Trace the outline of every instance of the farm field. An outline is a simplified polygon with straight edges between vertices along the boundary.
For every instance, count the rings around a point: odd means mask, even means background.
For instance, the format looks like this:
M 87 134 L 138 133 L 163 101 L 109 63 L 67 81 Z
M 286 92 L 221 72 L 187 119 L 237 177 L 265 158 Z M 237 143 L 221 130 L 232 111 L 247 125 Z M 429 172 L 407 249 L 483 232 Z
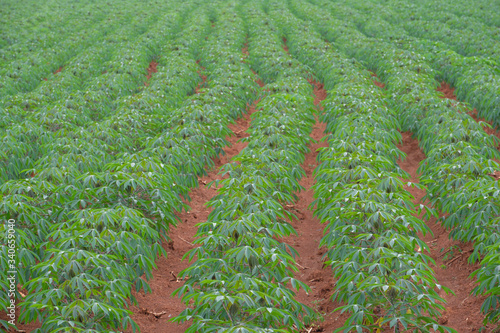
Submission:
M 0 229 L 0 332 L 308 332 L 500 332 L 500 3 L 483 0 L 369 0 L 238 0 L 136 1 L 0 0 Z

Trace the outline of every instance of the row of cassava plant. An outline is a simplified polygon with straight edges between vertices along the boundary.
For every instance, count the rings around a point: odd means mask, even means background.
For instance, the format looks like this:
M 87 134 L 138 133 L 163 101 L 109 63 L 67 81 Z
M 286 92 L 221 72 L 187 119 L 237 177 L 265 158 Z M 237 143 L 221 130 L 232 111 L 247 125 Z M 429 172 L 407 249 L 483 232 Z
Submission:
M 440 313 L 445 308 L 439 303 L 444 301 L 438 294 L 437 289 L 449 290 L 439 285 L 430 266 L 436 263 L 423 252 L 429 248 L 416 234 L 432 232 L 422 220 L 414 216 L 415 208 L 411 195 L 405 188 L 419 185 L 405 182 L 401 179 L 409 178 L 407 173 L 399 168 L 397 161 L 405 155 L 395 146 L 401 141 L 396 111 L 387 107 L 384 94 L 373 85 L 371 74 L 359 64 L 336 50 L 316 32 L 313 25 L 299 20 L 282 4 L 276 1 L 271 1 L 270 15 L 278 20 L 286 36 L 291 53 L 313 68 L 328 89 L 328 97 L 323 101 L 324 112 L 321 118 L 327 125 L 329 147 L 322 149 L 318 157 L 320 164 L 315 171 L 316 178 L 314 207 L 315 213 L 326 226 L 321 245 L 328 248 L 327 256 L 337 279 L 334 299 L 344 303 L 338 310 L 351 312 L 350 317 L 338 331 L 348 332 L 389 328 L 397 332 L 408 329 L 425 332 L 453 330 L 437 323 Z M 299 1 L 291 1 L 292 9 L 307 18 L 309 8 Z M 433 213 L 431 209 L 421 206 L 418 211 L 426 210 L 427 217 Z
M 494 127 L 500 125 L 500 100 L 497 93 L 500 88 L 500 77 L 497 67 L 497 62 L 472 51 L 460 52 L 465 46 L 459 45 L 453 49 L 438 38 L 432 38 L 427 34 L 434 33 L 438 36 L 449 36 L 451 33 L 440 31 L 442 24 L 437 22 L 417 22 L 409 26 L 403 23 L 410 21 L 408 9 L 398 12 L 392 8 L 399 8 L 388 4 L 380 5 L 359 1 L 346 2 L 350 7 L 337 4 L 332 12 L 338 18 L 349 16 L 353 24 L 368 37 L 376 37 L 403 49 L 420 53 L 425 58 L 435 71 L 436 80 L 444 80 L 456 88 L 456 93 L 459 99 L 468 103 L 478 111 L 478 115 L 492 122 Z M 383 14 L 379 17 L 374 17 L 370 14 L 375 11 Z M 463 41 L 468 47 L 473 48 L 467 42 Z M 486 48 L 482 44 L 476 47 Z M 462 38 L 463 32 L 457 33 Z M 416 5 L 405 4 L 411 7 Z
M 278 239 L 296 233 L 288 221 L 294 216 L 282 206 L 294 202 L 296 192 L 303 188 L 298 183 L 304 173 L 301 167 L 308 144 L 311 140 L 309 134 L 314 124 L 312 90 L 297 63 L 283 51 L 281 41 L 270 21 L 261 10 L 252 3 L 247 3 L 241 10 L 248 29 L 248 44 L 249 58 L 255 70 L 270 83 L 264 87 L 264 97 L 257 105 L 248 132 L 250 136 L 244 140 L 249 144 L 232 161 L 222 167 L 224 178 L 215 182 L 219 192 L 207 205 L 213 209 L 207 220 L 199 225 L 196 243 L 201 245 L 188 253 L 185 257 L 198 259 L 181 274 L 189 279 L 177 292 L 189 308 L 174 320 L 183 321 L 191 320 L 192 324 L 186 332 L 280 332 L 298 331 L 314 317 L 313 310 L 296 301 L 293 289 L 301 287 L 310 290 L 307 286 L 293 277 L 293 273 L 297 270 L 295 262 L 296 250 Z M 239 16 L 235 29 L 242 32 L 243 20 Z M 296 68 L 288 69 L 292 62 Z
M 50 157 L 45 146 L 60 140 L 66 140 L 76 132 L 79 137 L 87 139 L 94 127 L 103 126 L 103 120 L 112 115 L 119 109 L 127 108 L 131 103 L 130 96 L 139 93 L 143 90 L 146 72 L 149 63 L 161 53 L 159 47 L 172 38 L 190 6 L 181 6 L 169 12 L 160 21 L 150 27 L 149 33 L 139 35 L 133 25 L 124 27 L 107 36 L 107 43 L 101 43 L 82 52 L 61 72 L 42 84 L 31 93 L 14 95 L 3 101 L 2 109 L 6 116 L 2 118 L 0 165 L 4 171 L 0 176 L 0 184 L 10 179 L 28 178 L 27 169 L 33 168 L 38 160 L 43 157 Z M 179 96 L 171 96 L 163 94 L 173 100 L 186 95 L 185 89 L 180 89 Z M 96 131 L 107 133 L 102 128 Z M 82 128 L 89 129 L 81 133 Z M 194 79 L 198 77 L 194 72 Z
M 156 256 L 165 253 L 161 246 L 161 241 L 171 224 L 177 222 L 174 213 L 184 207 L 180 196 L 187 196 L 187 189 L 181 185 L 177 169 L 152 150 L 145 151 L 133 129 L 139 126 L 144 128 L 143 138 L 161 130 L 162 126 L 147 124 L 154 118 L 162 119 L 179 101 L 179 96 L 191 93 L 200 79 L 197 73 L 198 67 L 194 58 L 194 40 L 198 40 L 196 48 L 200 48 L 211 25 L 204 7 L 192 14 L 181 33 L 168 44 L 163 44 L 168 32 L 156 35 L 153 40 L 143 40 L 152 47 L 157 43 L 161 56 L 169 59 L 158 66 L 159 71 L 145 90 L 129 99 L 127 109 L 123 106 L 117 114 L 100 122 L 94 122 L 86 127 L 70 122 L 64 124 L 67 135 L 60 135 L 42 147 L 47 151 L 30 172 L 27 179 L 11 180 L 2 185 L 2 216 L 18 220 L 17 228 L 19 253 L 17 260 L 20 285 L 27 289 L 28 294 L 21 305 L 20 321 L 41 321 L 40 333 L 59 330 L 74 331 L 95 331 L 112 330 L 130 325 L 136 330 L 137 326 L 130 318 L 127 302 L 131 295 L 131 288 L 150 290 L 147 284 L 141 277 L 144 273 L 149 280 Z M 163 22 L 164 27 L 175 27 L 182 18 L 173 12 Z M 120 119 L 127 110 L 128 122 Z M 121 122 L 130 128 L 120 129 Z M 2 245 L 2 253 L 6 254 L 6 247 Z
M 499 164 L 493 160 L 499 158 L 500 154 L 496 148 L 498 141 L 494 136 L 486 134 L 480 125 L 465 112 L 461 112 L 453 102 L 441 99 L 437 91 L 434 71 L 418 53 L 396 49 L 390 44 L 368 38 L 341 21 L 329 20 L 322 22 L 318 20 L 318 30 L 331 31 L 332 40 L 347 53 L 362 61 L 375 70 L 388 89 L 389 102 L 398 113 L 403 130 L 413 132 L 420 141 L 420 145 L 427 157 L 418 170 L 422 173 L 421 183 L 427 186 L 426 198 L 436 208 L 445 213 L 440 219 L 445 227 L 451 230 L 451 238 L 474 242 L 474 250 L 469 258 L 470 262 L 481 261 L 481 268 L 471 275 L 477 278 L 478 284 L 472 293 L 487 296 L 481 310 L 486 314 L 484 322 L 497 324 L 500 316 L 500 291 L 496 286 L 499 281 L 499 221 L 500 201 L 497 194 L 498 182 L 492 175 L 500 169 Z

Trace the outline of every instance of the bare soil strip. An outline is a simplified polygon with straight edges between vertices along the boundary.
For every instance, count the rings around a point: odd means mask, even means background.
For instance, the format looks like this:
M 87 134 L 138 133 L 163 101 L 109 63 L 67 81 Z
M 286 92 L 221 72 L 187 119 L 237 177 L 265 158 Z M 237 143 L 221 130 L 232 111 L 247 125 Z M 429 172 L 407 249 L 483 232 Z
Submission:
M 303 332 L 331 332 L 335 329 L 341 327 L 348 317 L 346 313 L 342 315 L 338 312 L 332 313 L 341 304 L 331 301 L 335 284 L 332 269 L 324 264 L 323 257 L 327 248 L 319 248 L 320 241 L 323 236 L 324 225 L 313 215 L 313 211 L 309 207 L 314 199 L 314 192 L 311 187 L 315 184 L 313 173 L 318 164 L 317 157 L 319 148 L 328 146 L 327 142 L 318 141 L 325 136 L 326 124 L 317 120 L 310 136 L 318 143 L 310 144 L 310 152 L 305 155 L 305 160 L 302 166 L 306 173 L 299 183 L 306 189 L 297 194 L 298 199 L 295 205 L 288 209 L 299 218 L 291 222 L 298 235 L 294 237 L 288 237 L 285 241 L 296 249 L 299 254 L 297 261 L 299 265 L 299 271 L 295 274 L 296 278 L 311 286 L 311 291 L 308 295 L 302 289 L 297 296 L 297 300 L 311 307 L 322 314 L 324 321 L 316 322 Z M 315 81 L 310 81 L 314 86 L 315 106 L 326 98 L 327 93 L 322 84 Z
M 378 77 L 377 76 L 373 71 L 369 70 L 369 72 L 370 72 L 373 79 L 373 83 L 378 87 L 383 89 L 385 88 L 385 84 L 379 81 Z
M 200 69 L 197 72 L 200 77 L 202 80 L 197 86 L 195 89 L 194 93 L 197 94 L 201 93 L 200 90 L 204 87 L 207 77 L 207 76 L 203 74 L 203 72 L 205 69 L 205 67 L 201 66 L 200 65 Z M 195 62 L 199 65 L 200 60 L 198 60 Z
M 283 48 L 285 52 L 289 53 L 289 51 L 288 47 L 286 43 L 287 43 L 287 39 L 284 37 L 282 38 L 284 45 L 283 43 Z
M 478 265 L 470 265 L 467 261 L 468 255 L 472 249 L 472 244 L 454 241 L 449 238 L 449 233 L 436 219 L 432 219 L 426 223 L 432 231 L 433 235 L 420 236 L 420 238 L 428 244 L 430 251 L 429 255 L 436 263 L 434 269 L 436 278 L 440 284 L 449 288 L 454 291 L 457 295 L 448 295 L 441 291 L 439 295 L 446 300 L 445 310 L 439 320 L 440 323 L 455 329 L 459 332 L 477 332 L 482 325 L 483 315 L 479 312 L 484 299 L 469 295 L 474 286 L 474 281 L 469 279 L 469 275 L 480 266 Z M 399 166 L 411 175 L 411 182 L 418 183 L 420 179 L 417 170 L 419 163 L 427 157 L 420 148 L 418 140 L 414 139 L 411 132 L 402 132 L 403 143 L 397 147 L 407 155 L 406 160 L 398 162 Z M 425 191 L 412 188 L 405 188 L 416 198 L 412 201 L 417 205 L 421 204 Z
M 62 71 L 63 69 L 63 68 L 61 65 L 57 70 L 52 73 L 55 75 Z M 48 81 L 48 78 L 43 78 L 43 80 Z
M 328 147 L 328 142 L 318 142 L 325 136 L 326 124 L 319 121 L 316 116 L 316 122 L 310 135 L 316 142 L 310 145 L 310 152 L 306 154 L 302 167 L 306 174 L 299 183 L 306 189 L 297 194 L 298 198 L 295 205 L 287 208 L 298 217 L 291 222 L 298 235 L 285 238 L 284 241 L 295 248 L 299 255 L 297 259 L 299 270 L 294 277 L 304 282 L 312 289 L 308 295 L 303 289 L 299 291 L 296 300 L 314 309 L 321 314 L 324 320 L 314 323 L 304 331 L 308 333 L 317 332 L 331 332 L 335 329 L 341 327 L 347 318 L 347 314 L 342 315 L 338 312 L 333 312 L 340 304 L 331 300 L 333 294 L 335 283 L 332 269 L 324 264 L 323 256 L 326 252 L 326 248 L 319 248 L 325 226 L 314 216 L 310 206 L 314 199 L 314 191 L 311 187 L 315 184 L 313 173 L 318 164 L 317 158 L 319 148 Z M 327 92 L 322 83 L 312 80 L 308 80 L 313 86 L 314 104 L 322 110 L 321 102 L 327 97 Z M 283 48 L 288 54 L 287 39 L 283 37 Z
M 253 69 L 252 71 L 256 77 L 256 80 L 255 80 L 257 84 L 261 87 L 265 86 L 265 83 L 258 77 L 256 72 Z
M 147 69 L 147 73 L 146 80 L 149 81 L 151 78 L 153 74 L 153 73 L 157 73 L 158 70 L 157 69 L 158 63 L 155 61 L 153 59 L 150 63 L 148 68 Z M 149 86 L 149 83 L 147 82 L 144 82 L 145 87 L 146 86 Z

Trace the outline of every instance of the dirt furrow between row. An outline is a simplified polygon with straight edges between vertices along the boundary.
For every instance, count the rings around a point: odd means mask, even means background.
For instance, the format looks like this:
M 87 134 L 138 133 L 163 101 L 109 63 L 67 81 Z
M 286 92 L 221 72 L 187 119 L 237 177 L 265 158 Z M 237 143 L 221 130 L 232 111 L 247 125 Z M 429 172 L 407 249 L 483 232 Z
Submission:
M 198 71 L 198 75 L 200 76 L 201 80 L 196 87 L 194 92 L 195 94 L 199 94 L 201 89 L 203 88 L 207 79 L 207 76 L 203 74 L 205 70 L 205 67 L 201 66 L 200 65 L 200 69 Z M 199 65 L 200 60 L 199 59 L 195 62 Z
M 421 239 L 426 242 L 430 250 L 428 254 L 437 264 L 433 267 L 438 283 L 454 291 L 455 295 L 445 293 L 440 290 L 440 296 L 446 300 L 445 310 L 438 322 L 455 329 L 459 332 L 469 332 L 478 331 L 482 324 L 484 316 L 479 312 L 484 299 L 470 295 L 474 285 L 474 280 L 470 279 L 469 275 L 480 266 L 476 265 L 470 265 L 467 261 L 467 254 L 472 248 L 472 244 L 452 240 L 449 236 L 450 232 L 433 218 L 427 222 L 428 227 L 432 230 L 432 234 L 420 235 Z M 419 183 L 419 177 L 417 170 L 419 165 L 426 157 L 420 148 L 418 140 L 413 138 L 411 132 L 402 132 L 403 143 L 397 147 L 406 154 L 406 159 L 398 162 L 399 166 L 411 175 L 410 182 Z M 415 197 L 413 201 L 415 205 L 423 204 L 422 198 L 425 194 L 424 190 L 409 187 L 405 189 Z
M 347 316 L 332 311 L 340 305 L 331 301 L 335 284 L 331 268 L 324 264 L 324 256 L 326 248 L 320 248 L 320 242 L 323 236 L 324 226 L 317 217 L 313 216 L 313 211 L 309 208 L 314 199 L 314 191 L 311 187 L 315 184 L 313 173 L 318 164 L 317 157 L 319 148 L 328 146 L 328 142 L 318 142 L 325 136 L 326 124 L 317 120 L 310 135 L 317 143 L 310 144 L 310 152 L 306 154 L 302 167 L 306 174 L 299 183 L 306 189 L 298 194 L 298 199 L 294 207 L 289 208 L 298 218 L 291 223 L 299 236 L 289 238 L 285 241 L 297 250 L 299 257 L 296 262 L 300 265 L 295 277 L 310 286 L 311 291 L 308 295 L 302 290 L 298 293 L 297 300 L 311 307 L 323 316 L 323 321 L 314 322 L 306 332 L 330 332 L 342 326 Z M 321 83 L 314 81 L 310 81 L 314 85 L 315 105 L 319 105 L 322 100 L 326 98 L 326 91 Z
M 149 65 L 147 69 L 146 83 L 145 81 L 144 84 L 145 86 L 149 86 L 149 81 L 153 75 L 153 74 L 158 72 L 157 68 L 158 64 L 159 63 L 154 60 L 152 60 Z
M 322 320 L 313 323 L 305 332 L 330 332 L 342 326 L 347 316 L 332 311 L 340 305 L 331 301 L 335 284 L 331 268 L 324 264 L 323 256 L 326 252 L 326 248 L 320 248 L 320 242 L 323 236 L 324 225 L 313 215 L 313 211 L 310 206 L 314 200 L 314 191 L 311 187 L 315 184 L 314 171 L 319 163 L 317 159 L 320 147 L 328 147 L 328 142 L 319 142 L 326 134 L 326 124 L 319 121 L 316 116 L 316 122 L 310 135 L 316 142 L 310 145 L 310 152 L 305 154 L 305 159 L 302 165 L 306 175 L 301 179 L 300 183 L 305 189 L 297 194 L 298 199 L 293 207 L 288 209 L 298 217 L 291 222 L 298 236 L 285 238 L 285 242 L 294 247 L 299 255 L 297 259 L 299 270 L 294 276 L 308 285 L 311 289 L 310 294 L 301 289 L 296 297 L 298 301 L 316 310 L 322 316 Z M 312 80 L 308 80 L 313 86 L 314 104 L 322 111 L 320 104 L 327 96 L 327 92 L 322 83 Z M 287 39 L 283 38 L 283 48 L 288 54 Z

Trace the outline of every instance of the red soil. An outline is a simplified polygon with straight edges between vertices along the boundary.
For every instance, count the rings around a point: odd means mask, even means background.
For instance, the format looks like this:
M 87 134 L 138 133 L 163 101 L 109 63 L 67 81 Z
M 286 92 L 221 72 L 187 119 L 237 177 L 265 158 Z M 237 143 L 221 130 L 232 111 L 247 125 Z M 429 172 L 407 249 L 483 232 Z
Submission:
M 148 75 L 146 75 L 146 81 L 149 81 L 153 75 L 153 73 L 157 73 L 159 71 L 155 68 L 159 65 L 158 64 L 156 61 L 152 60 L 151 61 L 147 70 L 148 71 Z M 150 85 L 149 84 L 148 82 L 144 82 L 144 84 L 146 87 Z
M 202 75 L 201 72 L 198 72 L 199 76 L 201 77 L 202 81 L 200 82 L 199 83 L 195 89 L 195 93 L 198 94 L 203 93 L 200 91 L 204 85 L 206 81 L 207 77 L 206 75 Z
M 284 37 L 283 36 L 283 41 L 284 45 L 283 43 L 283 49 L 286 50 L 284 51 L 288 53 L 289 51 L 288 47 L 286 43 L 287 43 L 287 39 Z
M 147 73 L 146 80 L 147 80 L 151 79 L 152 75 L 157 72 L 157 67 L 158 63 L 156 61 L 152 60 L 150 63 L 148 68 L 147 69 Z M 149 83 L 145 82 L 144 84 L 145 86 L 149 86 Z
M 206 81 L 207 77 L 207 76 L 202 74 L 202 71 L 204 71 L 206 67 L 200 66 L 200 68 L 197 72 L 200 77 L 202 80 L 197 86 L 194 93 L 197 94 L 201 93 L 201 91 L 200 91 L 203 87 Z M 196 62 L 199 66 L 200 61 L 201 60 L 197 60 Z
M 455 89 L 445 82 L 443 81 L 440 86 L 436 90 L 444 94 L 445 95 L 440 97 L 445 98 L 446 98 L 454 100 L 457 100 L 457 98 L 454 92 Z
M 151 61 L 147 70 L 148 74 L 147 77 L 148 81 L 152 76 L 152 74 L 157 72 L 157 66 L 158 64 L 155 60 Z
M 324 321 L 315 322 L 305 332 L 331 332 L 342 325 L 347 318 L 347 314 L 333 313 L 334 309 L 341 305 L 331 301 L 335 283 L 332 270 L 329 266 L 324 266 L 323 256 L 326 251 L 325 247 L 320 249 L 319 245 L 325 226 L 313 215 L 313 211 L 308 208 L 313 201 L 314 190 L 310 188 L 315 184 L 313 173 L 318 164 L 317 157 L 319 148 L 328 146 L 328 142 L 318 142 L 310 145 L 310 152 L 305 155 L 305 160 L 302 166 L 306 173 L 299 183 L 306 189 L 299 193 L 297 202 L 293 205 L 286 207 L 299 218 L 291 222 L 299 236 L 287 237 L 284 241 L 295 248 L 300 255 L 296 262 L 300 265 L 295 277 L 310 286 L 311 291 L 308 295 L 302 289 L 297 296 L 297 300 L 313 308 L 322 314 Z M 310 81 L 314 88 L 315 106 L 326 98 L 327 93 L 322 84 L 314 81 Z M 310 136 L 317 141 L 324 137 L 327 124 L 317 121 Z
M 257 73 L 253 70 L 252 71 L 255 76 L 255 82 L 261 87 L 265 86 L 265 83 L 258 77 Z
M 370 71 L 372 76 L 373 77 L 374 77 L 373 83 L 378 87 L 383 89 L 385 88 L 385 84 L 379 81 L 377 76 L 374 72 Z
M 63 67 L 62 66 L 60 67 L 55 71 L 52 73 L 55 75 L 63 70 Z M 43 78 L 43 80 L 48 81 L 48 78 Z
M 312 84 L 314 88 L 313 89 L 315 99 L 314 102 L 315 105 L 318 106 L 320 102 L 327 98 L 327 92 L 324 88 L 324 84 L 311 80 L 308 82 Z M 321 111 L 323 108 L 321 105 L 320 107 Z

